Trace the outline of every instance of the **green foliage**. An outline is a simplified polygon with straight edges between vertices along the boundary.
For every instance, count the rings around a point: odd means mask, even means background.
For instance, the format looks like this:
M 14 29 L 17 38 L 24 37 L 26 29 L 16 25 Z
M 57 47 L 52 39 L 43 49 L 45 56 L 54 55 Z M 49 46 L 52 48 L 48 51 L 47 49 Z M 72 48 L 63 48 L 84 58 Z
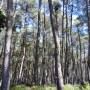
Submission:
M 47 86 L 34 86 L 30 89 L 33 90 L 56 90 L 56 88 L 55 87 Z
M 11 89 L 9 90 L 56 90 L 56 88 L 55 87 L 47 86 L 34 86 L 30 88 L 31 87 L 27 87 L 23 85 L 19 85 L 11 87 Z
M 26 86 L 22 85 L 16 85 L 18 86 L 13 86 L 9 89 L 12 90 L 26 90 Z
M 11 87 L 11 89 L 9 90 L 56 90 L 56 87 L 54 86 L 35 86 L 31 87 L 31 88 L 24 85 L 19 85 Z M 87 85 L 84 87 L 83 87 L 79 85 L 75 85 L 67 84 L 64 86 L 64 90 L 90 90 L 90 85 L 89 84 L 85 84 Z
M 59 2 L 54 1 L 53 4 L 55 12 L 57 13 L 61 6 L 59 3 Z
M 90 85 L 87 83 L 85 83 L 85 86 L 79 85 L 73 85 L 69 84 L 65 85 L 64 90 L 90 90 Z
M 3 12 L 4 11 L 0 10 L 0 28 L 1 28 L 4 28 L 6 23 L 6 17 Z M 1 33 L 1 29 L 0 30 Z

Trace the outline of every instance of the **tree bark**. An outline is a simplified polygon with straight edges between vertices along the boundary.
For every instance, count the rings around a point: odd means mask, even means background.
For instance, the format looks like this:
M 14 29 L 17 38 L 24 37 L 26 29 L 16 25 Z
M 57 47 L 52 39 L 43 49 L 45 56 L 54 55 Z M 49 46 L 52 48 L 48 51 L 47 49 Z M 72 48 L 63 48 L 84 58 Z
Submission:
M 45 32 L 46 28 L 46 22 L 45 9 L 45 4 L 44 7 L 44 25 L 43 29 L 44 27 L 43 36 L 43 61 L 42 59 L 43 70 L 42 83 L 42 85 L 45 85 L 46 83 L 46 72 L 45 74 L 46 67 L 45 69 L 46 65 L 45 67 L 46 63 L 46 30 Z
M 63 90 L 64 85 L 63 84 L 63 80 L 61 68 L 60 58 L 59 54 L 60 56 L 60 44 L 59 46 L 60 42 L 59 44 L 58 30 L 57 23 L 56 24 L 57 21 L 55 17 L 53 9 L 52 0 L 48 0 L 50 13 L 50 17 L 52 30 L 54 40 L 55 48 L 55 56 L 54 54 L 55 60 L 55 76 L 57 88 L 57 90 Z
M 89 44 L 88 47 L 88 63 L 87 61 L 88 67 L 88 80 L 90 84 L 90 0 L 86 0 L 86 9 L 88 21 L 87 25 L 88 23 L 88 34 L 89 38 L 88 43 Z
M 80 74 L 81 78 L 80 76 L 81 83 L 83 81 L 83 77 L 82 66 L 82 51 L 81 42 L 81 38 L 79 28 L 77 28 L 78 35 L 79 41 L 78 40 L 79 44 L 79 46 L 80 50 L 79 48 L 80 52 Z
M 35 49 L 36 47 L 35 53 L 35 57 L 34 70 L 34 82 L 37 86 L 38 82 L 38 67 L 39 55 L 39 42 L 41 29 L 41 17 L 40 19 L 41 8 L 42 0 L 39 0 L 39 4 L 38 15 L 38 27 L 37 36 L 36 45 Z
M 7 15 L 6 28 L 5 41 L 4 55 L 3 64 L 2 78 L 2 81 L 1 90 L 9 90 L 10 83 L 10 79 L 9 74 L 10 74 L 9 69 L 10 71 L 10 66 L 11 52 L 11 45 L 12 31 L 12 26 L 13 20 L 12 16 L 13 10 L 13 1 L 11 0 L 7 0 Z

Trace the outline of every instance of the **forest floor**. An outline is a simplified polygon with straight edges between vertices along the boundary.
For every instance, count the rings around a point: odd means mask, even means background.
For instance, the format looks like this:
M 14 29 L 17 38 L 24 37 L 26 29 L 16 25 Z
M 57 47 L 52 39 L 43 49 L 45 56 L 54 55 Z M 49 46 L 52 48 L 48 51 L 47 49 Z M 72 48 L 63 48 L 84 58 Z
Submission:
M 28 87 L 24 85 L 19 85 L 11 87 L 11 89 L 9 90 L 56 90 L 56 87 L 52 86 L 38 86 Z M 90 90 L 90 85 L 88 84 L 83 86 L 79 85 L 74 85 L 68 84 L 64 86 L 64 90 Z

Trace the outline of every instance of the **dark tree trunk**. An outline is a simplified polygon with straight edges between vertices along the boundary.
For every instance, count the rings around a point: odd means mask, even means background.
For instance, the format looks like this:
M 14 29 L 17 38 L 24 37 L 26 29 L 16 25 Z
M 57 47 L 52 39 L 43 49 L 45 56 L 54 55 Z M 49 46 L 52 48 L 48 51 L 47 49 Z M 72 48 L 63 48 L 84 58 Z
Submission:
M 79 46 L 80 50 L 79 48 L 80 52 L 80 77 L 81 83 L 83 81 L 83 77 L 82 66 L 82 51 L 81 42 L 81 38 L 79 28 L 77 28 L 78 35 L 79 41 Z
M 38 27 L 37 36 L 36 45 L 35 49 L 36 47 L 35 53 L 35 57 L 34 70 L 34 82 L 37 86 L 38 82 L 38 68 L 39 56 L 39 42 L 41 29 L 41 17 L 40 19 L 41 8 L 42 0 L 39 0 L 39 4 L 38 15 Z

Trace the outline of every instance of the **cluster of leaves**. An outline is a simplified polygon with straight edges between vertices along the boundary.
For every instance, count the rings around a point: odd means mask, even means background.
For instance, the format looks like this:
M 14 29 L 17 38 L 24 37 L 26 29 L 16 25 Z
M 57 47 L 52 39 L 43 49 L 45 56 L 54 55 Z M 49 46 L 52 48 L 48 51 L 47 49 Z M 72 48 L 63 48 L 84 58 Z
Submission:
M 6 17 L 3 12 L 4 11 L 0 10 L 0 29 L 5 27 L 6 25 Z
M 53 5 L 55 12 L 59 12 L 58 11 L 61 7 L 60 3 L 58 2 L 53 2 Z

